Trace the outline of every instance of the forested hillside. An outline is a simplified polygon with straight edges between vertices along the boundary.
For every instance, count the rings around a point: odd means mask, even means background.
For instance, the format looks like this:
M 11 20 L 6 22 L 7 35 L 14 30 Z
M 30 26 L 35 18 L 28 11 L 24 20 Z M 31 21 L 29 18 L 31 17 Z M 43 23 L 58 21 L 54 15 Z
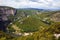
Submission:
M 20 9 L 22 10 L 18 9 L 17 12 L 17 13 L 13 18 L 15 19 L 8 25 L 7 32 L 6 33 L 1 31 L 0 34 L 0 40 L 56 40 L 60 40 L 60 37 L 57 39 L 55 35 L 54 37 L 54 34 L 60 34 L 60 21 L 56 21 L 52 18 L 55 17 L 53 15 L 57 14 L 59 12 L 60 13 L 59 11 L 47 11 L 33 10 L 26 10 Z M 56 15 L 58 16 L 57 19 L 60 15 Z M 51 21 L 51 19 L 52 19 L 52 20 Z

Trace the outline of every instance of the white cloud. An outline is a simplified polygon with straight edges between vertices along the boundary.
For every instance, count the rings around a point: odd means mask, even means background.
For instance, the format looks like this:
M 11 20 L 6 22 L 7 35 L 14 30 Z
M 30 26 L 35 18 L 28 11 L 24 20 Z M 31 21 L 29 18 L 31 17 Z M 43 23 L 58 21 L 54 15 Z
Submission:
M 60 7 L 59 3 L 60 5 L 60 1 L 58 0 L 54 1 L 56 0 L 34 0 L 36 1 L 32 0 L 34 1 L 30 0 L 0 0 L 0 5 L 4 5 L 13 7 L 18 8 L 59 8 Z M 57 2 L 56 3 L 56 1 L 57 1 Z
M 52 4 L 54 5 L 52 6 L 56 7 L 60 7 L 60 2 L 57 2 Z

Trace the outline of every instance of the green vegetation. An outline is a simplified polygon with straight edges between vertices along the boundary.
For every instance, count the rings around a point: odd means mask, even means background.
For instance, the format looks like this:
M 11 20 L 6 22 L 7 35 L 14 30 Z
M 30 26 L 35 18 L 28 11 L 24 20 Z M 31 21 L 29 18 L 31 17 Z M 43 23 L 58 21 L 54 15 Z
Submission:
M 21 24 L 21 22 L 20 22 L 16 25 L 23 30 L 25 32 L 32 32 L 37 31 L 39 26 L 40 26 L 40 20 L 32 17 L 31 17 L 24 19 Z
M 51 25 L 51 29 L 49 29 L 53 32 L 51 33 L 55 33 L 59 34 L 60 32 L 60 22 L 57 22 Z
M 0 32 L 1 35 L 0 35 L 0 40 L 60 40 L 60 36 L 59 39 L 56 39 L 56 37 L 54 36 L 55 33 L 59 34 L 60 33 L 60 22 L 54 22 L 54 21 L 50 20 L 51 17 L 52 16 L 52 14 L 55 14 L 56 12 L 52 11 L 52 12 L 41 12 L 39 10 L 18 10 L 16 15 L 15 15 L 15 17 L 12 16 L 10 18 L 12 17 L 13 18 L 15 19 L 13 20 L 12 24 L 8 25 L 9 32 L 11 32 L 8 34 L 3 32 Z M 18 27 L 20 30 L 16 30 L 11 26 L 16 25 L 16 27 Z M 14 36 L 12 32 L 16 32 L 17 31 L 17 33 Z M 24 33 L 29 33 L 29 35 L 25 36 Z M 17 33 L 22 33 L 22 35 L 17 35 Z M 30 33 L 32 33 L 31 35 Z M 18 32 L 18 31 L 20 31 Z M 17 29 L 17 28 L 16 28 Z M 11 34 L 10 34 L 11 33 Z M 2 36 L 1 36 L 2 35 Z M 12 35 L 13 35 L 13 36 Z

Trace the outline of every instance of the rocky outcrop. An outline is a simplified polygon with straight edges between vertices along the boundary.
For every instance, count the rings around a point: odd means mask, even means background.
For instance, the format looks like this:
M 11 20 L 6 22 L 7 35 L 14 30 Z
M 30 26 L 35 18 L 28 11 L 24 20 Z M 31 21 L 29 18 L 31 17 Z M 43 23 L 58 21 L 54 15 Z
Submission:
M 9 19 L 7 18 L 11 15 L 13 15 L 13 17 L 16 11 L 14 8 L 4 6 L 0 6 L 0 21 L 5 21 Z
M 60 22 L 60 12 L 56 12 L 58 13 L 54 13 L 51 17 L 51 20 L 55 22 Z
M 5 31 L 6 29 L 6 28 L 11 21 L 12 20 L 8 18 L 11 14 L 13 17 L 16 12 L 16 9 L 11 7 L 4 6 L 0 6 L 0 30 L 1 30 Z

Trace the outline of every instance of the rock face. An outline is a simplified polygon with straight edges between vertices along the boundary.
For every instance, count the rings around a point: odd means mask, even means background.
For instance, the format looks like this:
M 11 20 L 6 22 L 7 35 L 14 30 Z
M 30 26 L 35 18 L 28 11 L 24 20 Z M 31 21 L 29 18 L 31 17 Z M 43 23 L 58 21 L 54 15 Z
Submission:
M 8 20 L 7 16 L 8 17 L 11 15 L 13 15 L 13 17 L 16 11 L 14 8 L 4 6 L 0 6 L 0 21 L 7 21 Z
M 56 13 L 51 16 L 51 20 L 56 22 L 60 22 L 60 12 L 58 12 Z
M 16 12 L 16 9 L 15 9 L 11 7 L 4 6 L 0 6 L 0 30 L 6 31 L 6 28 L 7 26 L 12 20 L 8 18 L 10 15 L 14 16 Z

